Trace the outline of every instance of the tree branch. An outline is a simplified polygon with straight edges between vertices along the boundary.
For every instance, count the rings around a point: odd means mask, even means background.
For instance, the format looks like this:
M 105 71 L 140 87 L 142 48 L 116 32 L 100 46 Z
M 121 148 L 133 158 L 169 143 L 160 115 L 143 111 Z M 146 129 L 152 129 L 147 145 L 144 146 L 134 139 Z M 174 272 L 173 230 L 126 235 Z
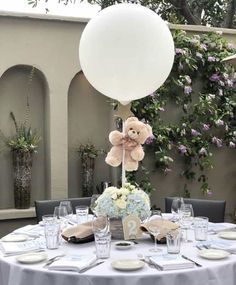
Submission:
M 187 20 L 188 24 L 197 25 L 201 25 L 201 19 L 193 15 L 188 4 L 186 0 L 178 0 L 180 1 L 174 0 L 169 0 L 170 3 L 178 9 L 180 14 Z
M 222 27 L 228 28 L 232 28 L 233 26 L 233 19 L 235 15 L 236 9 L 236 0 L 231 0 L 228 4 L 227 6 L 225 19 L 223 23 L 222 22 Z

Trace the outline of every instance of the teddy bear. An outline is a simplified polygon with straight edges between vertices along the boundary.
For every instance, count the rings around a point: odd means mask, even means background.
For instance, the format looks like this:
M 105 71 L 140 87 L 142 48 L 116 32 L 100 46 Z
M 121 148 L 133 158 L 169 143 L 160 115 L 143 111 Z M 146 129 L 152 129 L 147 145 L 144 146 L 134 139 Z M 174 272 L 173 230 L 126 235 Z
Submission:
M 141 145 L 146 141 L 146 139 L 152 135 L 152 130 L 151 126 L 140 121 L 135 117 L 129 117 L 124 123 L 124 134 L 121 132 L 116 130 L 111 132 L 109 135 L 109 140 L 113 146 L 107 155 L 105 159 L 106 163 L 114 167 L 118 166 L 122 163 L 123 147 L 125 151 L 124 163 L 124 167 L 126 171 L 134 171 L 138 169 L 138 162 L 144 158 L 144 153 L 143 149 Z

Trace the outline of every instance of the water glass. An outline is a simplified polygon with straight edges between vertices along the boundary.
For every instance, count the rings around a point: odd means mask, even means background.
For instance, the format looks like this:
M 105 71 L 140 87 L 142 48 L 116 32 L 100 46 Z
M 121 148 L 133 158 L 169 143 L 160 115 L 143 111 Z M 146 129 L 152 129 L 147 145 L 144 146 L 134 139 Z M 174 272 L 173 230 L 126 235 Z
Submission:
M 94 233 L 97 232 L 108 232 L 110 231 L 110 227 L 109 218 L 106 216 L 100 216 L 98 217 L 94 217 L 92 221 L 92 229 Z
M 151 213 L 150 217 L 148 218 L 148 222 L 146 223 L 149 233 L 151 233 L 153 235 L 154 239 L 154 248 L 148 249 L 153 252 L 157 252 L 162 251 L 161 249 L 157 247 L 157 237 L 160 233 L 162 228 L 163 223 L 163 219 L 162 216 L 161 211 L 157 210 L 152 210 Z
M 194 228 L 195 240 L 198 241 L 203 241 L 207 240 L 208 226 L 209 219 L 206 217 L 196 217 L 194 221 Z
M 71 201 L 64 200 L 66 201 L 61 201 L 59 207 L 64 207 L 62 206 L 66 207 L 67 212 L 69 220 L 70 219 L 72 219 L 73 215 L 73 210 L 72 206 Z
M 45 233 L 46 245 L 47 249 L 56 249 L 59 247 L 60 241 L 60 223 L 55 219 L 50 221 L 45 221 L 45 224 L 44 229 Z
M 184 201 L 182 197 L 177 197 L 173 198 L 173 200 L 171 206 L 171 212 L 173 215 L 173 220 L 175 221 L 179 221 L 179 212 L 181 207 L 184 203 Z
M 185 230 L 185 242 L 191 242 L 191 240 L 188 240 L 188 230 L 193 223 L 194 218 L 194 214 L 192 205 L 190 204 L 183 204 L 180 209 L 179 211 L 180 219 L 180 224 L 182 229 Z
M 111 233 L 109 232 L 95 232 L 94 234 L 96 250 L 96 257 L 99 259 L 105 259 L 110 257 L 111 239 Z
M 76 214 L 77 224 L 80 224 L 88 221 L 88 219 L 89 207 L 84 205 L 80 205 L 82 206 L 78 206 L 74 209 L 76 209 Z
M 171 254 L 178 254 L 180 252 L 181 236 L 181 232 L 178 230 L 173 230 L 166 234 L 167 250 L 168 253 Z

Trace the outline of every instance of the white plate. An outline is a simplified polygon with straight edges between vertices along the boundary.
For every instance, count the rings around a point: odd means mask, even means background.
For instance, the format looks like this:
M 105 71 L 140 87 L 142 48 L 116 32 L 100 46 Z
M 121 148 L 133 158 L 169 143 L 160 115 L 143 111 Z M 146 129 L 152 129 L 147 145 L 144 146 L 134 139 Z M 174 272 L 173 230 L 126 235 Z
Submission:
M 125 271 L 131 271 L 140 269 L 144 266 L 144 262 L 139 260 L 133 259 L 124 259 L 120 260 L 116 260 L 111 263 L 112 267 L 115 269 Z
M 115 242 L 115 248 L 119 249 L 120 250 L 124 250 L 129 249 L 133 246 L 133 242 L 127 241 L 117 241 L 119 242 Z
M 22 242 L 27 240 L 28 238 L 28 236 L 20 234 L 14 234 L 16 235 L 11 234 L 13 235 L 8 235 L 2 238 L 1 237 L 1 241 L 6 242 Z
M 221 238 L 232 240 L 236 240 L 236 231 L 227 231 L 223 232 L 221 232 L 217 235 Z
M 32 253 L 28 253 L 20 255 L 16 257 L 16 260 L 21 263 L 28 264 L 38 263 L 47 259 L 47 254 L 45 253 L 39 253 L 36 252 Z
M 228 252 L 223 250 L 217 249 L 203 249 L 199 251 L 199 255 L 204 258 L 207 259 L 215 260 L 222 259 L 223 259 L 229 256 L 231 254 Z

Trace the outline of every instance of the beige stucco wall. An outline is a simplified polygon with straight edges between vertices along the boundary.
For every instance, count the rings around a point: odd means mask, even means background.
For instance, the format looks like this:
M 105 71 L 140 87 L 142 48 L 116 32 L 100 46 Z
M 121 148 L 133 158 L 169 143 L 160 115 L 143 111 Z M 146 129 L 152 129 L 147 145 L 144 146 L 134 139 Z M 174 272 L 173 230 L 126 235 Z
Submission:
M 18 95 L 24 93 L 26 73 L 18 74 L 14 85 L 11 76 L 5 76 L 6 72 L 10 67 L 18 65 L 34 65 L 38 71 L 38 76 L 35 82 L 34 92 L 35 98 L 31 103 L 31 107 L 34 113 L 32 121 L 32 125 L 42 130 L 43 141 L 39 153 L 34 162 L 33 189 L 33 199 L 74 197 L 81 195 L 80 182 L 81 165 L 76 149 L 79 143 L 91 140 L 98 147 L 109 148 L 107 137 L 112 125 L 111 116 L 111 109 L 108 102 L 108 98 L 100 94 L 91 87 L 80 71 L 78 52 L 79 40 L 86 23 L 68 20 L 64 21 L 54 20 L 22 18 L 6 16 L 0 16 L 1 55 L 0 76 L 3 75 L 0 81 L 0 89 L 7 84 L 12 86 L 7 93 L 0 93 L 0 128 L 8 134 L 11 123 L 8 116 L 10 110 L 14 111 L 20 120 L 24 120 L 24 103 L 17 101 Z M 231 151 L 217 152 L 215 168 L 209 175 L 209 182 L 214 193 L 211 199 L 227 199 L 227 213 L 232 213 L 236 206 L 235 187 L 235 153 Z M 164 209 L 164 196 L 181 194 L 183 183 L 179 177 L 180 165 L 177 163 L 173 172 L 166 177 L 157 172 L 151 174 L 152 181 L 157 190 L 152 197 L 152 202 Z M 12 181 L 10 177 L 11 165 L 10 152 L 3 152 L 0 161 L 0 208 L 13 207 Z M 116 176 L 116 172 L 104 163 L 104 157 L 100 156 L 96 161 L 95 185 L 104 180 L 110 180 Z M 225 31 L 224 36 L 235 42 L 235 31 Z M 184 27 L 191 33 L 197 33 L 204 28 L 195 27 Z M 197 184 L 193 188 L 193 197 L 201 197 Z M 147 162 L 152 169 L 152 160 L 147 157 Z M 18 69 L 13 69 L 16 74 Z

